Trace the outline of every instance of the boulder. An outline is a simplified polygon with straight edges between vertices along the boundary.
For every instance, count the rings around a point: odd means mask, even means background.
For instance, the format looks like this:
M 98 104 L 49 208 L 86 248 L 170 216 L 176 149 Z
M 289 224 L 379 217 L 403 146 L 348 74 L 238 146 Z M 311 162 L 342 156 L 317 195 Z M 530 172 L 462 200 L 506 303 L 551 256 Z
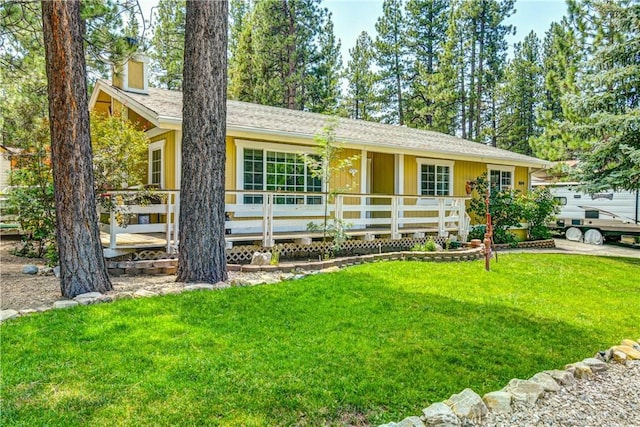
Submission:
M 461 393 L 452 395 L 447 401 L 443 402 L 448 405 L 459 418 L 478 419 L 487 414 L 487 408 L 481 397 L 472 390 L 466 387 Z
M 56 278 L 60 278 L 60 266 L 54 266 L 52 270 L 53 273 Z
M 34 275 L 38 274 L 39 270 L 39 269 L 36 265 L 30 264 L 23 266 L 22 272 L 25 274 Z
M 591 371 L 595 373 L 604 371 L 608 369 L 608 367 L 606 363 L 598 359 L 594 358 L 588 358 L 583 360 L 583 363 L 590 367 Z
M 6 320 L 17 317 L 19 313 L 18 311 L 11 309 L 6 309 L 4 310 L 0 310 L 0 322 L 4 322 Z
M 184 291 L 189 291 L 208 290 L 214 290 L 214 286 L 213 284 L 205 283 L 194 283 L 196 284 L 192 284 L 184 286 Z
M 157 296 L 158 294 L 154 292 L 144 289 L 139 289 L 133 293 L 133 297 L 136 298 L 150 297 Z
M 404 419 L 395 425 L 397 427 L 425 427 L 425 426 L 424 422 L 420 419 L 421 418 L 416 416 L 412 416 Z
M 53 308 L 56 309 L 64 309 L 74 307 L 80 304 L 76 301 L 72 300 L 60 300 L 55 302 L 54 301 Z
M 100 302 L 100 297 L 101 299 L 104 295 L 102 293 L 96 292 L 90 292 L 86 293 L 77 295 L 74 299 L 76 301 L 81 305 L 87 305 L 92 304 L 98 302 Z
M 500 413 L 511 413 L 511 401 L 512 397 L 510 393 L 500 391 L 496 391 L 485 394 L 482 399 L 485 404 L 490 411 Z
M 613 359 L 614 361 L 622 364 L 626 364 L 627 359 L 627 355 L 623 352 L 619 351 L 614 351 L 613 354 Z
M 563 385 L 571 385 L 575 384 L 575 379 L 574 374 L 565 370 L 549 370 L 544 372 L 552 377 L 558 384 Z
M 545 392 L 556 392 L 560 390 L 560 386 L 559 385 L 552 376 L 546 373 L 542 372 L 543 373 L 538 373 L 531 377 L 530 381 L 540 384 L 543 388 Z
M 442 402 L 438 402 L 431 405 L 423 410 L 423 414 L 426 425 L 432 427 L 459 427 L 461 424 L 460 420 L 454 413 L 451 408 Z
M 522 402 L 528 405 L 533 406 L 540 397 L 544 395 L 544 388 L 539 384 L 531 381 L 519 379 L 512 379 L 506 387 L 502 391 L 510 393 L 514 400 Z
M 251 265 L 269 265 L 271 260 L 271 256 L 272 256 L 270 252 L 260 253 L 262 252 L 255 252 L 252 257 Z
M 630 339 L 624 339 L 623 341 L 622 339 L 621 345 L 624 345 L 629 346 L 639 351 L 640 351 L 640 343 Z
M 583 379 L 591 379 L 593 376 L 593 372 L 590 367 L 582 362 L 578 362 L 570 364 L 565 366 L 565 369 L 573 374 L 576 378 Z
M 640 351 L 637 350 L 632 347 L 623 345 L 619 345 L 621 346 L 616 346 L 612 347 L 613 352 L 618 351 L 625 353 L 628 359 L 636 360 L 640 360 Z

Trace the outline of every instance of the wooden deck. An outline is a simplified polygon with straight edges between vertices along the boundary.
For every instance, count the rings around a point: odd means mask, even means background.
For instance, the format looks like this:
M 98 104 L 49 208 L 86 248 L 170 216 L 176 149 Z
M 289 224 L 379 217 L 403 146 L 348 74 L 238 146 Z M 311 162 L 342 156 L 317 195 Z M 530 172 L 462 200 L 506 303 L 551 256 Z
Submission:
M 144 234 L 122 233 L 116 235 L 116 248 L 121 249 L 159 248 L 167 246 L 167 242 L 163 233 L 156 233 Z M 100 233 L 101 242 L 103 247 L 109 247 L 110 243 L 110 234 L 103 232 Z

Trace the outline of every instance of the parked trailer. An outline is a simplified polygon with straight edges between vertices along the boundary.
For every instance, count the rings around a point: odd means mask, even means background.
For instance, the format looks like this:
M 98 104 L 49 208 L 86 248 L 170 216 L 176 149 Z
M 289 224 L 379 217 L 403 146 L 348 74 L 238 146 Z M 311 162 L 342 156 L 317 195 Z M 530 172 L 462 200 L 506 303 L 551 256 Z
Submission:
M 557 221 L 552 227 L 563 233 L 568 240 L 581 241 L 594 244 L 602 244 L 605 239 L 618 240 L 624 235 L 636 236 L 640 235 L 640 219 L 639 215 L 640 199 L 640 192 L 618 191 L 602 191 L 591 194 L 579 190 L 579 183 L 569 182 L 565 183 L 535 183 L 536 186 L 543 185 L 549 188 L 555 198 L 560 204 L 561 210 L 557 217 Z

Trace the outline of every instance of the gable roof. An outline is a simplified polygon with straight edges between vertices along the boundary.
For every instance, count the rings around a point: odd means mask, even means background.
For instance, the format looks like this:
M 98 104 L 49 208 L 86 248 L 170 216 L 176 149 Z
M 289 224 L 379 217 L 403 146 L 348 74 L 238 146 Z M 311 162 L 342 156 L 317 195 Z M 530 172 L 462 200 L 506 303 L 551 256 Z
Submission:
M 335 131 L 336 140 L 350 147 L 382 149 L 389 152 L 413 154 L 418 156 L 468 160 L 541 168 L 550 167 L 550 162 L 442 133 L 399 126 L 338 117 L 338 125 Z M 227 133 L 232 134 L 238 132 L 287 136 L 312 141 L 314 136 L 323 128 L 329 116 L 321 114 L 268 106 L 232 100 L 227 100 Z M 99 80 L 96 85 L 92 102 L 99 90 L 104 91 L 149 120 L 155 125 L 162 128 L 169 124 L 182 125 L 182 92 L 153 88 L 148 88 L 148 94 L 126 92 L 111 85 L 105 80 Z

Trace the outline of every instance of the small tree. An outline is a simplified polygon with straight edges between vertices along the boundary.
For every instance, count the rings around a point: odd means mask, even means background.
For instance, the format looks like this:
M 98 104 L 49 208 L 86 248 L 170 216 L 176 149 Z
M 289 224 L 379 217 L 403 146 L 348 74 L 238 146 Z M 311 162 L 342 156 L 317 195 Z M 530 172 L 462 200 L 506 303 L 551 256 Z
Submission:
M 559 204 L 547 187 L 537 187 L 526 194 L 520 195 L 520 203 L 524 210 L 524 218 L 528 223 L 528 240 L 547 239 L 551 237 L 551 232 L 548 225 L 555 217 L 559 211 Z
M 147 164 L 147 152 L 149 140 L 144 132 L 136 129 L 134 124 L 126 119 L 119 113 L 109 116 L 93 113 L 91 117 L 91 128 L 92 144 L 94 153 L 93 164 L 96 191 L 101 191 L 111 189 L 121 189 L 142 184 L 145 176 Z
M 344 224 L 334 217 L 334 224 L 328 224 L 328 203 L 334 200 L 338 193 L 350 190 L 350 184 L 340 187 L 333 187 L 331 177 L 335 176 L 340 172 L 348 168 L 352 168 L 353 164 L 359 157 L 359 155 L 350 156 L 345 158 L 341 155 L 342 149 L 336 144 L 335 131 L 338 125 L 338 119 L 334 117 L 330 117 L 326 122 L 320 133 L 314 135 L 314 140 L 317 144 L 314 155 L 305 154 L 301 155 L 312 177 L 319 178 L 322 182 L 325 197 L 323 221 L 323 225 L 321 229 L 323 232 L 323 241 L 325 241 L 327 233 L 333 237 L 334 249 L 336 251 L 346 238 L 344 231 Z M 315 223 L 308 223 L 308 230 L 313 231 L 320 229 Z

